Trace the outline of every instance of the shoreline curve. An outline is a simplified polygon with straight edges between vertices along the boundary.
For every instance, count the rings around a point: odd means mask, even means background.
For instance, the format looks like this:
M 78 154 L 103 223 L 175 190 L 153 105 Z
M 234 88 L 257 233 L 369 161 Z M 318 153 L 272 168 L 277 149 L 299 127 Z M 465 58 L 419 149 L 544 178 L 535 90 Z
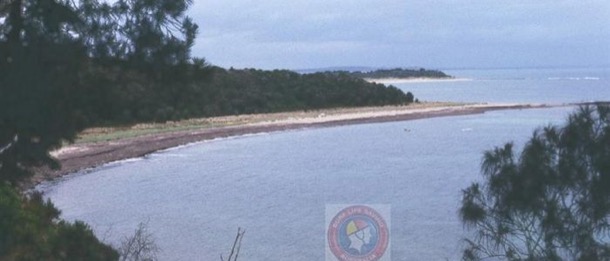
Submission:
M 479 104 L 449 105 L 423 108 L 408 106 L 375 107 L 373 111 L 366 111 L 344 112 L 326 115 L 323 110 L 318 111 L 312 116 L 299 118 L 291 117 L 270 121 L 263 121 L 232 126 L 214 127 L 145 135 L 141 136 L 110 141 L 81 143 L 68 145 L 52 153 L 62 165 L 61 169 L 55 171 L 45 167 L 36 170 L 34 175 L 26 182 L 20 186 L 26 190 L 32 189 L 43 182 L 53 180 L 71 174 L 98 167 L 114 162 L 142 157 L 155 152 L 194 143 L 208 140 L 253 134 L 312 128 L 334 127 L 338 126 L 412 120 L 441 117 L 480 114 L 488 111 L 518 109 L 529 109 L 574 106 L 583 104 L 499 104 L 477 103 Z

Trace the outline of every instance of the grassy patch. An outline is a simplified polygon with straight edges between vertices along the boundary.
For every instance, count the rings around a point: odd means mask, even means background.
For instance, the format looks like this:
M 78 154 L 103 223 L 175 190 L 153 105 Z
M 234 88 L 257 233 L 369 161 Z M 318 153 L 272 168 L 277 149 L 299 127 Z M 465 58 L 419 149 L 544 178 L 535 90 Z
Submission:
M 428 102 L 424 103 L 412 104 L 406 106 L 389 106 L 373 107 L 343 108 L 277 113 L 244 115 L 216 117 L 210 118 L 201 118 L 191 119 L 161 123 L 143 123 L 130 126 L 105 127 L 91 128 L 84 131 L 79 135 L 75 143 L 86 143 L 105 142 L 151 135 L 187 131 L 194 131 L 203 129 L 233 126 L 237 126 L 260 123 L 270 123 L 292 119 L 300 119 L 315 118 L 321 115 L 332 115 L 351 114 L 386 111 L 428 109 L 428 108 L 445 107 L 462 106 L 467 104 L 461 103 L 439 102 Z

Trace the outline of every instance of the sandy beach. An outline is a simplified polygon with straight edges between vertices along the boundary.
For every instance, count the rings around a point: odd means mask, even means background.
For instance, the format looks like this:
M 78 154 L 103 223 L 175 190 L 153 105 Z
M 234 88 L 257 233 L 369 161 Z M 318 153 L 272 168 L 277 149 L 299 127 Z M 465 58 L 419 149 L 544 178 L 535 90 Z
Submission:
M 69 174 L 92 168 L 116 161 L 140 157 L 161 150 L 196 142 L 225 137 L 317 127 L 325 127 L 355 124 L 413 120 L 417 119 L 482 113 L 493 110 L 540 108 L 565 105 L 523 104 L 486 104 L 421 103 L 404 106 L 393 106 L 333 109 L 310 111 L 232 116 L 188 120 L 177 122 L 171 122 L 160 124 L 140 124 L 128 127 L 106 128 L 95 128 L 86 130 L 82 133 L 74 144 L 67 145 L 58 150 L 50 153 L 61 162 L 62 166 L 60 170 L 41 169 L 24 187 L 31 188 L 44 181 L 53 179 Z

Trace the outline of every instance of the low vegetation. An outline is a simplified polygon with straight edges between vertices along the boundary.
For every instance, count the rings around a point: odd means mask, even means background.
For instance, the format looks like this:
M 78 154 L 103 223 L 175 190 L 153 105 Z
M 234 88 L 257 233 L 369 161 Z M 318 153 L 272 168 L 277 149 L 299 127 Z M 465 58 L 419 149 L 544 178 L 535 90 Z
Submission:
M 41 260 L 98 260 L 102 261 L 118 259 L 119 255 L 112 247 L 101 242 L 95 237 L 91 229 L 84 223 L 79 221 L 72 223 L 60 220 L 59 216 L 60 212 L 50 201 L 44 201 L 41 194 L 37 193 L 27 196 L 23 196 L 13 188 L 5 184 L 0 184 L 0 260 L 36 261 Z
M 168 133 L 184 131 L 199 130 L 210 128 L 234 126 L 252 124 L 262 124 L 274 122 L 288 122 L 295 119 L 317 119 L 322 115 L 326 117 L 337 115 L 343 115 L 367 113 L 374 113 L 380 111 L 413 109 L 411 110 L 439 107 L 464 106 L 466 103 L 438 102 L 414 103 L 408 106 L 359 107 L 355 108 L 338 108 L 315 110 L 257 114 L 247 114 L 226 116 L 199 118 L 193 118 L 175 121 L 143 123 L 119 126 L 97 127 L 89 128 L 79 133 L 74 143 L 86 143 L 110 141 L 137 137 L 154 134 Z

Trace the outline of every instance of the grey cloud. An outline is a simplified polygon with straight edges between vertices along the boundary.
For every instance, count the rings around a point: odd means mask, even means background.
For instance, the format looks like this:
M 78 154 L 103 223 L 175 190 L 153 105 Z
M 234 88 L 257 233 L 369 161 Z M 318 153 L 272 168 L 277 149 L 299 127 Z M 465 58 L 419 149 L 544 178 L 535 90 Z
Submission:
M 190 12 L 201 28 L 201 34 L 194 49 L 194 54 L 208 58 L 211 62 L 223 66 L 274 68 L 298 68 L 343 65 L 388 66 L 408 66 L 415 65 L 441 67 L 480 66 L 518 66 L 561 65 L 591 65 L 608 63 L 610 40 L 610 2 L 601 0 L 567 1 L 521 1 L 444 0 L 428 1 L 381 0 L 341 0 L 279 1 L 230 0 L 226 1 L 199 0 Z M 564 51 L 581 47 L 573 56 Z

